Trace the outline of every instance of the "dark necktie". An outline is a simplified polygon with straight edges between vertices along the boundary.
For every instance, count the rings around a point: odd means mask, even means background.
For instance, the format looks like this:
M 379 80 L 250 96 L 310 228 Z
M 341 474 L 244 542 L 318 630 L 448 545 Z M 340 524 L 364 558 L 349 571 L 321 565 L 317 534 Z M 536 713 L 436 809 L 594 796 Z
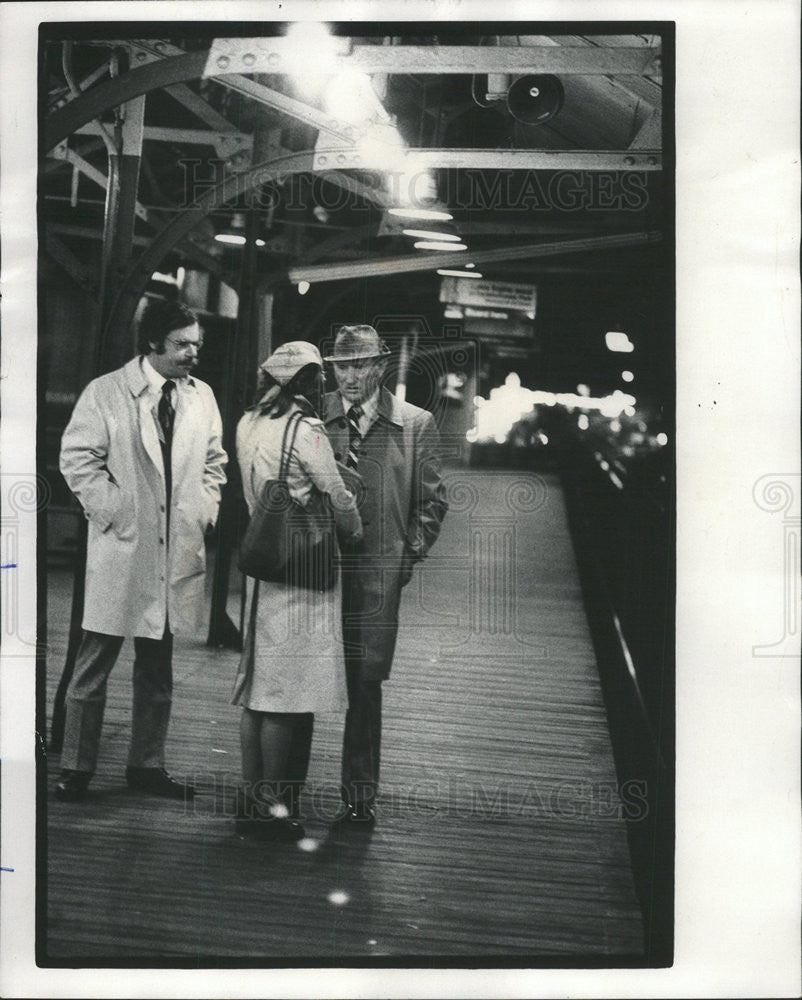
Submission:
M 176 384 L 171 380 L 166 380 L 162 387 L 162 395 L 158 405 L 158 419 L 163 432 L 162 448 L 164 465 L 168 517 L 170 508 L 172 474 L 171 461 L 171 450 L 175 412 L 171 399 L 171 393 Z
M 359 421 L 362 415 L 362 409 L 357 403 L 349 408 L 347 415 L 349 428 L 349 444 L 346 465 L 351 468 L 357 469 L 359 448 L 362 437 L 359 427 Z

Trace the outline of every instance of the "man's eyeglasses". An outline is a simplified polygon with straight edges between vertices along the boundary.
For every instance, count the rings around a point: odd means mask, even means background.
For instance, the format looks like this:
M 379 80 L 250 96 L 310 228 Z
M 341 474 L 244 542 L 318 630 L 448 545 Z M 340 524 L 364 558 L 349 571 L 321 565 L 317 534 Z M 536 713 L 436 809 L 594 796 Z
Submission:
M 177 340 L 168 337 L 164 339 L 179 350 L 184 351 L 188 350 L 190 348 L 194 348 L 199 352 L 203 346 L 203 341 Z

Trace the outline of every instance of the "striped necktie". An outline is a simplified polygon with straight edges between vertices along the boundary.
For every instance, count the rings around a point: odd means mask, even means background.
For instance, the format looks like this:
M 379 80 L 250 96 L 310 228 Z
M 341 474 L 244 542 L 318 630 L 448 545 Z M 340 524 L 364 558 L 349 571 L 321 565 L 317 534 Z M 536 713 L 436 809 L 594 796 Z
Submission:
M 164 466 L 168 524 L 171 498 L 172 480 L 172 459 L 171 454 L 175 411 L 172 404 L 171 395 L 176 383 L 171 380 L 166 380 L 162 387 L 162 393 L 158 406 L 158 419 L 162 429 L 164 439 L 161 443 Z
M 164 434 L 164 442 L 167 448 L 171 446 L 175 412 L 171 398 L 172 391 L 176 384 L 171 380 L 167 380 L 163 383 L 162 390 L 162 394 L 158 404 L 158 418 Z
M 362 437 L 359 427 L 359 421 L 362 415 L 362 409 L 357 403 L 349 408 L 347 415 L 349 430 L 349 444 L 346 465 L 351 468 L 356 469 L 358 462 L 358 456 L 359 448 Z

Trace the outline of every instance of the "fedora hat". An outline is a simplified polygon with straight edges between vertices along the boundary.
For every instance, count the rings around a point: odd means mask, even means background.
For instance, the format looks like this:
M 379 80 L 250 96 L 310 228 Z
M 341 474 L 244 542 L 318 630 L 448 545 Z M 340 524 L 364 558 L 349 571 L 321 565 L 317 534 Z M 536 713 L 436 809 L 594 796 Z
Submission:
M 390 350 L 380 339 L 376 330 L 370 325 L 341 326 L 335 338 L 333 353 L 323 358 L 327 362 L 343 362 L 389 356 Z

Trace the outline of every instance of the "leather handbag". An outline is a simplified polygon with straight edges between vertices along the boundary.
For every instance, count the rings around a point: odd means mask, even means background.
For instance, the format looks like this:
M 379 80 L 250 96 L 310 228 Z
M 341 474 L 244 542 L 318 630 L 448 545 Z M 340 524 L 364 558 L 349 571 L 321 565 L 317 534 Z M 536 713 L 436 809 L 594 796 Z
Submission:
M 251 518 L 240 548 L 239 571 L 258 580 L 283 583 L 293 587 L 326 592 L 334 587 L 337 576 L 335 528 L 333 515 L 327 497 L 314 487 L 307 506 L 303 506 L 291 497 L 287 484 L 289 464 L 302 413 L 294 413 L 288 420 L 284 431 L 278 477 L 264 483 L 255 503 Z

